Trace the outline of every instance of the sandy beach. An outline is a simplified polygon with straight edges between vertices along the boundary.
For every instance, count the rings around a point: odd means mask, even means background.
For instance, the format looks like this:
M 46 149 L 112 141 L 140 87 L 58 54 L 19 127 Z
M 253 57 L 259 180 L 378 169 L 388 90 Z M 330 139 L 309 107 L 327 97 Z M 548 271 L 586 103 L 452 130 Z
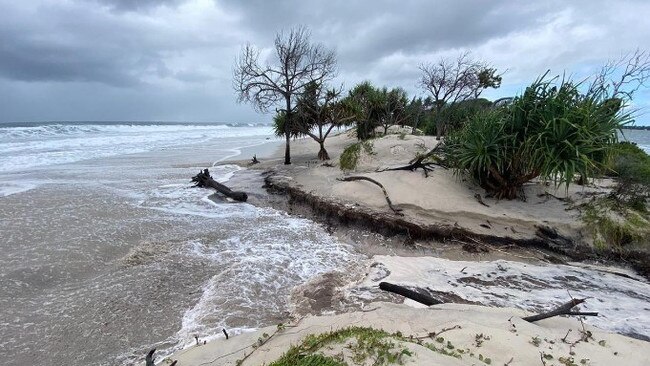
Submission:
M 221 337 L 204 345 L 191 347 L 172 356 L 181 365 L 251 365 L 270 364 L 311 336 L 359 326 L 385 330 L 395 352 L 408 350 L 400 360 L 403 364 L 475 365 L 480 364 L 510 365 L 559 364 L 594 365 L 620 363 L 642 366 L 650 356 L 648 340 L 650 287 L 646 278 L 625 267 L 572 262 L 572 251 L 584 249 L 589 241 L 578 214 L 564 198 L 577 202 L 594 193 L 606 191 L 613 182 L 600 180 L 589 186 L 572 187 L 569 191 L 540 183 L 530 184 L 526 189 L 527 200 L 500 201 L 475 195 L 483 195 L 480 188 L 442 168 L 437 168 L 428 178 L 419 172 L 380 170 L 406 164 L 416 153 L 429 151 L 437 142 L 434 137 L 392 134 L 372 141 L 372 150 L 361 153 L 355 172 L 342 172 L 338 167 L 338 159 L 344 148 L 355 141 L 350 133 L 344 132 L 328 139 L 326 146 L 332 159 L 327 165 L 316 159 L 317 145 L 308 138 L 292 142 L 292 166 L 282 165 L 283 147 L 254 165 L 243 159 L 237 163 L 265 173 L 267 188 L 290 196 L 286 209 L 295 215 L 312 217 L 327 224 L 332 235 L 347 240 L 366 241 L 367 265 L 323 274 L 293 289 L 290 298 L 292 313 L 283 326 L 272 326 L 226 339 Z M 584 309 L 601 313 L 598 318 L 556 317 L 533 323 L 520 319 L 532 312 L 544 312 L 568 300 L 570 296 L 589 298 Z M 361 339 L 353 335 L 332 344 L 303 352 L 329 356 L 349 364 L 369 364 L 353 354 Z M 431 293 L 447 303 L 428 307 L 408 299 L 379 290 L 381 280 Z M 365 182 L 342 182 L 337 178 L 361 174 L 382 182 L 394 205 L 405 215 L 397 217 L 389 210 L 381 189 Z M 553 230 L 564 242 L 557 241 L 559 248 L 541 245 L 540 226 Z M 437 235 L 419 237 L 399 232 L 399 222 Z M 349 220 L 350 213 L 362 212 L 375 219 Z M 337 208 L 335 214 L 319 205 Z M 536 248 L 521 248 L 526 243 L 535 244 Z M 633 291 L 638 295 L 619 301 Z M 388 235 L 372 235 L 367 229 Z

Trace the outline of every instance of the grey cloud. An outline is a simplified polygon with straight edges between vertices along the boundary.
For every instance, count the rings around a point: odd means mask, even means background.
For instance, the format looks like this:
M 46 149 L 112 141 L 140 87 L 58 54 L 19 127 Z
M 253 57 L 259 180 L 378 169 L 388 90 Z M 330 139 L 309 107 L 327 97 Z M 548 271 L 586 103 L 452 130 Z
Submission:
M 51 114 L 60 119 L 168 119 L 172 118 L 203 119 L 250 119 L 254 114 L 248 105 L 235 105 L 231 82 L 232 63 L 241 45 L 248 41 L 263 48 L 272 47 L 275 33 L 302 23 L 312 30 L 312 39 L 336 50 L 339 58 L 339 76 L 334 82 L 349 87 L 364 79 L 380 85 L 403 87 L 412 94 L 421 94 L 416 85 L 419 74 L 417 64 L 471 49 L 476 56 L 495 63 L 501 69 L 509 69 L 501 89 L 489 94 L 492 98 L 518 90 L 549 67 L 556 73 L 593 68 L 621 52 L 639 47 L 649 47 L 650 28 L 643 16 L 650 12 L 650 2 L 642 0 L 601 1 L 579 0 L 568 2 L 561 0 L 528 2 L 509 0 L 482 1 L 348 0 L 287 1 L 185 0 L 42 0 L 22 1 L 0 0 L 0 104 L 0 120 L 49 119 Z M 40 112 L 26 107 L 33 96 L 40 96 Z M 648 105 L 649 93 L 639 93 L 636 105 Z M 61 103 L 75 108 L 60 108 Z M 11 98 L 11 105 L 1 103 Z M 101 110 L 102 116 L 92 114 Z
M 96 3 L 103 4 L 115 10 L 120 11 L 137 11 L 146 10 L 157 7 L 164 6 L 177 6 L 185 0 L 87 0 L 87 1 Z

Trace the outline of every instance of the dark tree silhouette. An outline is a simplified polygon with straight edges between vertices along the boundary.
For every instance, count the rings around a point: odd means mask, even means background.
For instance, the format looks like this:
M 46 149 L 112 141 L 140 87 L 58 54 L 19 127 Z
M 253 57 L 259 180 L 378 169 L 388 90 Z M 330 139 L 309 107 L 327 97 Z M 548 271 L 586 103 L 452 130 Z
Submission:
M 287 32 L 280 32 L 275 38 L 275 55 L 273 63 L 263 63 L 260 59 L 260 51 L 250 44 L 246 44 L 242 49 L 234 68 L 234 78 L 233 85 L 238 95 L 238 101 L 251 103 L 256 110 L 262 112 L 267 112 L 272 106 L 276 106 L 276 111 L 283 112 L 286 119 L 285 130 L 286 145 L 285 152 L 285 164 L 291 164 L 290 152 L 291 124 L 295 107 L 295 98 L 310 83 L 316 83 L 320 84 L 335 76 L 336 66 L 336 60 L 335 53 L 320 44 L 312 44 L 310 40 L 310 33 L 307 28 L 299 26 Z
M 490 88 L 499 88 L 502 78 L 495 69 L 485 62 L 472 59 L 469 53 L 465 52 L 459 55 L 456 59 L 442 58 L 437 62 L 433 63 L 421 64 L 419 69 L 423 72 L 420 82 L 420 86 L 431 94 L 436 112 L 436 135 L 439 140 L 444 130 L 444 120 L 440 118 L 439 113 L 445 105 L 479 97 L 483 90 Z

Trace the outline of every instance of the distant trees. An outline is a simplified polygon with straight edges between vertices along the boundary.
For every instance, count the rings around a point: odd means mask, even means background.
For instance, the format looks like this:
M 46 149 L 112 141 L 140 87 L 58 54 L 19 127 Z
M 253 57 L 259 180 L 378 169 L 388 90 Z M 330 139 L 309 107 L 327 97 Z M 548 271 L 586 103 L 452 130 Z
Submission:
M 405 90 L 401 88 L 397 88 L 389 89 L 385 87 L 381 88 L 374 87 L 370 82 L 366 81 L 355 86 L 344 100 L 348 103 L 353 106 L 356 112 L 357 136 L 359 140 L 364 140 L 374 136 L 376 128 L 383 127 L 385 135 L 388 131 L 388 128 L 392 125 L 404 125 L 412 116 L 409 112 L 409 102 L 407 94 Z
M 418 129 L 424 124 L 422 123 L 426 124 L 427 118 L 430 114 L 433 103 L 433 99 L 428 96 L 425 98 L 420 97 L 416 98 L 414 96 L 408 105 L 406 110 L 409 117 L 408 117 L 411 122 L 412 132 L 414 135 Z
M 264 63 L 260 59 L 260 51 L 250 44 L 245 45 L 235 63 L 233 86 L 238 96 L 238 101 L 251 103 L 256 110 L 262 112 L 267 112 L 272 106 L 276 106 L 276 110 L 287 122 L 283 124 L 285 140 L 285 164 L 291 164 L 290 150 L 291 124 L 294 117 L 294 111 L 296 104 L 296 98 L 311 82 L 320 85 L 334 77 L 336 70 L 336 60 L 335 53 L 320 44 L 312 44 L 310 40 L 310 32 L 304 27 L 300 26 L 292 29 L 288 33 L 282 32 L 278 33 L 274 41 L 275 51 L 274 63 Z
M 464 52 L 454 59 L 442 58 L 437 62 L 420 64 L 421 75 L 420 85 L 424 90 L 430 93 L 433 100 L 433 106 L 436 113 L 436 133 L 438 140 L 443 133 L 445 128 L 445 121 L 440 115 L 440 111 L 447 105 L 470 99 L 477 99 L 486 88 L 499 88 L 502 78 L 495 68 L 491 67 L 488 63 L 470 58 L 470 53 Z

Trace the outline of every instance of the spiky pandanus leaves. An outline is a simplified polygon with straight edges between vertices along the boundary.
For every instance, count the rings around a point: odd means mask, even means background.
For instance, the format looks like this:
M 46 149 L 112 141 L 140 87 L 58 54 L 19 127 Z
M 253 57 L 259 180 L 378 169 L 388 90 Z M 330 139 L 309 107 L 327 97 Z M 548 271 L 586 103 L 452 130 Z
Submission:
M 475 114 L 464 128 L 449 137 L 447 142 L 449 154 L 458 173 L 467 172 L 494 197 L 511 199 L 521 195 L 523 184 L 537 177 L 553 182 L 557 185 L 565 184 L 567 188 L 577 175 L 587 180 L 601 169 L 612 143 L 617 141 L 617 130 L 624 124 L 630 121 L 630 114 L 620 113 L 623 106 L 620 99 L 609 99 L 604 95 L 595 93 L 584 95 L 580 94 L 578 85 L 568 80 L 545 79 L 545 74 L 525 90 L 523 94 L 504 107 Z

